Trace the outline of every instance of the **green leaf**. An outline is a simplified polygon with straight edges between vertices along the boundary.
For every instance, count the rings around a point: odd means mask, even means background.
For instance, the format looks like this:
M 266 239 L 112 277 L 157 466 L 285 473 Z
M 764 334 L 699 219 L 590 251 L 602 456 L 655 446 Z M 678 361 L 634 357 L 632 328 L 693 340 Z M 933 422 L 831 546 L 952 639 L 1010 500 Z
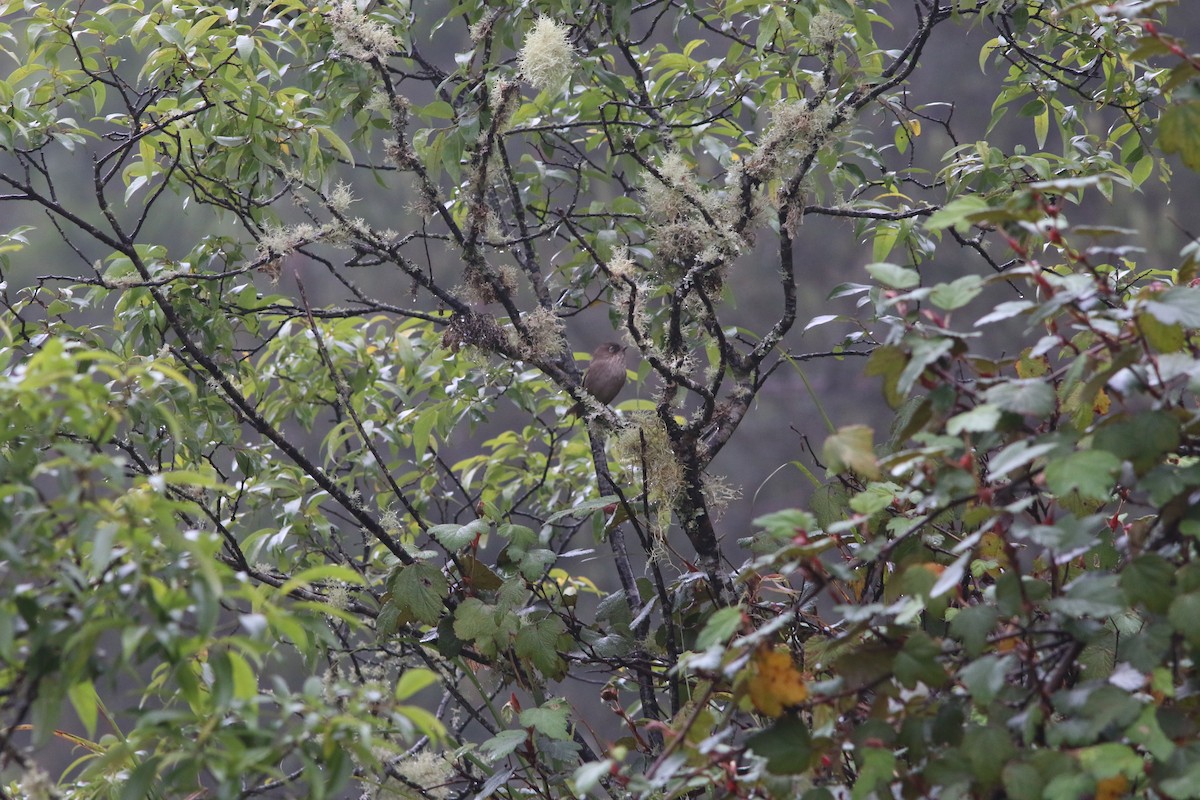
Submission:
M 997 609 L 990 605 L 976 605 L 959 610 L 950 623 L 950 630 L 953 635 L 961 640 L 969 656 L 976 657 L 983 651 L 999 616 Z
M 1048 603 L 1049 607 L 1058 612 L 1069 617 L 1091 617 L 1097 619 L 1102 619 L 1122 613 L 1125 607 L 1125 598 L 1120 589 L 1117 575 L 1090 572 L 1082 575 L 1069 584 L 1064 596 L 1052 599 Z
M 476 537 L 481 535 L 490 529 L 490 522 L 485 519 L 477 519 L 465 525 L 459 525 L 454 523 L 431 526 L 428 533 L 450 551 L 457 551 L 474 541 Z
M 1166 613 L 1175 595 L 1173 584 L 1175 570 L 1171 563 L 1157 553 L 1146 553 L 1137 557 L 1121 572 L 1120 581 L 1121 587 L 1128 597 L 1131 603 L 1144 605 L 1147 609 L 1157 614 Z
M 556 523 L 568 517 L 583 518 L 594 511 L 603 509 L 610 505 L 617 503 L 620 499 L 615 495 L 609 495 L 596 499 L 582 502 L 572 507 L 555 512 L 547 519 L 547 523 Z
M 89 737 L 94 737 L 98 718 L 99 699 L 92 681 L 82 681 L 71 686 L 68 690 L 68 696 L 75 711 Z
M 1000 726 L 993 724 L 985 727 L 971 726 L 964 735 L 962 749 L 967 756 L 973 777 L 983 788 L 979 795 L 989 794 L 986 789 L 999 784 L 1003 768 L 1013 757 L 1015 750 L 1011 735 Z
M 417 415 L 412 428 L 412 445 L 415 454 L 419 460 L 425 453 L 429 445 L 431 433 L 439 415 L 438 407 L 424 409 Z
M 1188 328 L 1200 328 L 1200 288 L 1187 286 L 1189 287 L 1174 287 L 1153 295 L 1141 303 L 1141 308 L 1147 313 L 1151 314 L 1160 322 L 1167 325 L 1178 324 Z
M 1056 400 L 1053 387 L 1045 381 L 1030 379 L 1028 380 L 1010 380 L 992 387 L 983 394 L 986 400 L 1004 410 L 1017 414 L 1044 417 L 1050 415 L 1055 410 Z
M 313 130 L 332 147 L 338 152 L 339 156 L 343 159 L 351 166 L 355 166 L 355 160 L 352 152 L 344 140 L 330 128 L 325 126 L 314 126 Z
M 886 789 L 892 782 L 896 767 L 896 756 L 891 750 L 880 747 L 866 747 L 860 753 L 861 762 L 858 776 L 851 794 L 852 800 L 867 800 L 886 796 Z
M 893 289 L 912 289 L 920 284 L 920 275 L 916 270 L 905 268 L 895 264 L 884 262 L 879 262 L 866 265 L 867 272 L 877 281 Z
M 1155 316 L 1149 313 L 1143 312 L 1136 315 L 1138 328 L 1151 346 L 1160 353 L 1174 353 L 1183 349 L 1187 340 L 1187 332 L 1181 324 L 1164 324 Z
M 1046 463 L 1045 474 L 1048 489 L 1060 497 L 1076 490 L 1082 497 L 1106 502 L 1112 495 L 1115 478 L 1121 467 L 1121 459 L 1106 450 L 1087 450 L 1072 453 L 1062 458 L 1051 459 Z
M 813 753 L 810 733 L 805 723 L 794 714 L 787 714 L 779 719 L 769 728 L 760 731 L 746 739 L 746 746 L 757 755 L 766 759 L 768 771 L 778 775 L 800 775 L 809 768 Z
M 752 525 L 763 529 L 773 538 L 781 542 L 790 540 L 799 531 L 807 531 L 816 527 L 816 519 L 812 514 L 798 509 L 786 509 L 760 516 L 752 520 Z
M 1026 440 L 1019 440 L 990 458 L 988 463 L 990 479 L 997 480 L 1026 465 L 1038 458 L 1059 449 L 1062 445 L 1051 442 L 1034 443 Z
M 516 634 L 515 651 L 518 657 L 529 659 L 532 664 L 546 677 L 559 681 L 566 675 L 567 665 L 559 652 L 562 646 L 560 640 L 567 632 L 565 624 L 557 616 L 548 616 L 534 622 L 523 625 Z
M 431 670 L 424 668 L 411 668 L 404 671 L 397 682 L 394 691 L 394 697 L 398 700 L 405 700 L 431 685 L 438 683 L 439 679 L 437 674 Z
M 546 573 L 547 569 L 555 563 L 557 555 L 554 551 L 543 548 L 534 548 L 522 554 L 519 559 L 518 567 L 523 577 L 530 581 L 537 581 Z
M 969 662 L 960 672 L 961 681 L 977 704 L 985 706 L 991 703 L 1004 687 L 1009 669 L 1012 667 L 1014 659 L 1011 655 L 1000 656 L 996 655 L 987 655 Z
M 992 210 L 986 199 L 979 195 L 972 194 L 954 199 L 929 217 L 925 222 L 925 228 L 932 230 L 938 230 L 950 227 L 956 227 L 962 230 L 972 222 L 977 215 L 988 212 Z
M 161 24 L 155 27 L 156 31 L 164 41 L 181 48 L 185 46 L 185 41 L 183 35 L 171 25 Z
M 909 359 L 897 381 L 897 392 L 906 396 L 927 368 L 951 352 L 954 347 L 954 340 L 947 338 L 919 339 L 912 343 Z
M 907 356 L 900 347 L 893 345 L 885 345 L 875 349 L 868 359 L 864 374 L 870 377 L 884 377 L 884 383 L 883 387 L 885 399 L 890 407 L 896 408 L 902 404 L 907 394 L 907 389 L 900 391 L 898 380 L 903 373 L 908 361 Z
M 1003 412 L 998 406 L 988 403 L 984 403 L 953 417 L 946 422 L 946 432 L 956 436 L 964 432 L 982 432 L 995 430 L 1001 419 Z
M 400 566 L 394 574 L 390 582 L 394 602 L 420 622 L 431 625 L 437 623 L 444 609 L 444 602 L 447 596 L 449 587 L 446 578 L 436 566 L 424 563 Z
M 1100 541 L 1098 533 L 1103 527 L 1104 523 L 1100 516 L 1091 516 L 1081 519 L 1069 514 L 1065 514 L 1054 520 L 1053 524 L 1031 524 L 1021 521 L 1013 525 L 1013 535 L 1020 540 L 1028 541 L 1052 551 L 1057 563 L 1063 563 L 1084 553 L 1096 546 Z
M 497 606 L 486 604 L 478 598 L 471 597 L 462 602 L 455 611 L 453 629 L 456 636 L 465 641 L 493 642 L 500 627 L 498 621 L 501 615 Z
M 504 730 L 479 744 L 478 750 L 490 762 L 494 762 L 511 754 L 519 747 L 525 744 L 529 737 L 526 731 L 520 730 Z
M 1144 474 L 1162 461 L 1164 457 L 1175 451 L 1181 440 L 1180 423 L 1173 415 L 1162 411 L 1145 411 L 1100 428 L 1095 435 L 1095 448 L 1113 453 L 1117 458 L 1131 460 L 1137 474 Z
M 1045 781 L 1037 768 L 1030 764 L 1021 762 L 1011 762 L 1003 766 L 1001 774 L 1001 780 L 1007 797 L 1011 800 L 1042 800 Z
M 888 507 L 895 501 L 897 492 L 901 487 L 891 483 L 879 483 L 873 482 L 862 491 L 853 496 L 849 501 L 849 507 L 860 514 L 872 515 Z
M 1177 747 L 1164 732 L 1158 720 L 1158 708 L 1153 705 L 1147 705 L 1143 710 L 1138 719 L 1128 727 L 1126 734 L 1133 743 L 1138 744 L 1145 748 L 1152 756 L 1160 761 L 1167 761 L 1174 753 Z
M 899 225 L 882 223 L 876 229 L 873 244 L 873 257 L 876 262 L 882 262 L 891 252 L 899 236 L 901 229 Z M 898 134 L 901 129 L 897 128 Z
M 1178 595 L 1171 603 L 1168 610 L 1168 620 L 1176 631 L 1180 634 L 1194 647 L 1200 646 L 1200 594 L 1194 593 Z
M 741 627 L 743 620 L 743 612 L 739 606 L 730 606 L 718 610 L 711 615 L 706 622 L 696 641 L 696 650 L 706 650 L 712 647 L 726 644 L 730 639 Z
M 1188 167 L 1194 171 L 1200 171 L 1200 101 L 1191 100 L 1169 104 L 1160 117 L 1158 144 L 1165 153 L 1177 153 Z
M 935 305 L 945 310 L 953 310 L 965 306 L 983 291 L 983 280 L 977 275 L 968 275 L 957 279 L 950 283 L 935 285 L 930 294 L 930 301 Z
M 1077 755 L 1081 764 L 1088 773 L 1100 780 L 1122 774 L 1129 778 L 1135 779 L 1144 774 L 1145 764 L 1144 758 L 1127 745 L 1112 742 L 1100 744 L 1080 750 Z
M 594 762 L 589 762 L 577 768 L 574 775 L 574 785 L 576 793 L 587 796 L 594 790 L 600 791 L 603 787 L 602 781 L 610 776 L 615 763 L 610 757 Z
M 823 448 L 823 456 L 830 471 L 835 474 L 847 471 L 853 471 L 871 480 L 877 480 L 882 476 L 873 445 L 873 430 L 869 427 L 861 425 L 842 427 L 836 434 L 827 438 Z
M 894 665 L 895 674 L 900 683 L 907 688 L 914 688 L 919 681 L 935 689 L 945 684 L 947 678 L 945 670 L 938 661 L 942 651 L 937 643 L 925 633 L 917 631 L 911 634 L 896 657 Z
M 1049 107 L 1043 102 L 1042 105 L 1042 111 L 1034 116 L 1035 137 L 1039 149 L 1044 148 L 1049 131 L 1050 115 Z
M 521 712 L 519 718 L 521 725 L 526 728 L 532 728 L 539 733 L 551 739 L 566 741 L 569 737 L 568 718 L 569 706 L 563 700 L 553 700 L 536 708 L 527 709 Z

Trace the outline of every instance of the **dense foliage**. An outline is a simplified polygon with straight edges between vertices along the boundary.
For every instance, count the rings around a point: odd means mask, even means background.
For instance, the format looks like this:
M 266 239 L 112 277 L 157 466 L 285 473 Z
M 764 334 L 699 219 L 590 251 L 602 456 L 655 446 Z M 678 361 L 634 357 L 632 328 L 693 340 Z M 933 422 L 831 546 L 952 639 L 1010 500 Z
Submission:
M 1200 255 L 1189 247 L 1176 264 L 1138 262 L 1148 230 L 1071 223 L 1070 214 L 1120 221 L 1148 187 L 1168 194 L 1174 169 L 1200 170 L 1199 62 L 1172 33 L 1172 1 L 840 0 L 550 0 L 300 3 L 128 0 L 0 5 L 0 200 L 10 216 L 0 246 L 0 796 L 46 797 L 1037 797 L 1200 796 L 1198 503 Z M 872 376 L 895 414 L 889 430 L 844 426 L 795 461 L 816 489 L 743 532 L 720 522 L 740 488 L 708 469 L 748 414 L 772 413 L 759 393 L 810 355 L 792 349 L 799 331 L 835 332 L 840 369 Z M 584 395 L 564 322 L 605 304 L 647 399 L 605 408 Z M 954 96 L 917 97 L 910 79 L 924 57 L 965 32 L 980 36 L 991 125 L 963 132 Z M 797 253 L 821 216 L 853 221 L 843 234 L 874 262 L 828 286 L 828 313 L 806 320 L 797 311 Z M 731 324 L 738 301 L 754 303 L 754 325 Z M 41 254 L 66 245 L 75 262 L 56 268 Z M 1035 147 L 998 135 L 1018 129 Z

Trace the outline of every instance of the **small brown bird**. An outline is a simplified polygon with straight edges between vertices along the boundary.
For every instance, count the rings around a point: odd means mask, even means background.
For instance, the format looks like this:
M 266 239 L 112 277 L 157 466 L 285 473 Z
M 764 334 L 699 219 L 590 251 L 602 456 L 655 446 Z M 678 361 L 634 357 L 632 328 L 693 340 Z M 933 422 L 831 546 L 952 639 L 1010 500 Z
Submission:
M 613 400 L 626 382 L 625 346 L 615 342 L 606 342 L 596 348 L 582 381 L 582 388 L 603 404 L 607 404 Z M 568 413 L 579 416 L 583 413 L 582 403 L 576 403 Z

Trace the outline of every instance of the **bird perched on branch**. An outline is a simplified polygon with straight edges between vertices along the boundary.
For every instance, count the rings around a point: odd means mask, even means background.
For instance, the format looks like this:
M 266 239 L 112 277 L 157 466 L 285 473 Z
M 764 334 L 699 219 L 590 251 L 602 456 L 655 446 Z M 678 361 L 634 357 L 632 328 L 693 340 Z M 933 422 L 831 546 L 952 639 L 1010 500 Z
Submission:
M 582 388 L 603 404 L 607 404 L 613 400 L 626 382 L 625 346 L 615 342 L 606 342 L 597 347 L 592 356 L 591 361 L 583 377 Z M 576 403 L 568 413 L 579 417 L 583 411 L 583 403 Z

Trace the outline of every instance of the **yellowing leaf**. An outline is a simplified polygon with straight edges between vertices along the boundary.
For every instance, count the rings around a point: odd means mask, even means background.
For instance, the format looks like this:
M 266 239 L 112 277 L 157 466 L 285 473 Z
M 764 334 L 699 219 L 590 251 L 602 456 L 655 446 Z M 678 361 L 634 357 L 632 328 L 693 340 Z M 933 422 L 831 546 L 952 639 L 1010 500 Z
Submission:
M 1049 372 L 1049 362 L 1044 356 L 1032 357 L 1027 356 L 1027 350 L 1016 363 L 1016 371 L 1019 377 L 1023 379 L 1027 379 L 1041 377 Z
M 1129 788 L 1129 781 L 1122 773 L 1117 775 L 1099 780 L 1097 783 L 1096 792 L 1094 796 L 1096 800 L 1116 800 L 1126 796 Z
M 774 717 L 782 716 L 786 708 L 797 705 L 808 698 L 807 687 L 789 652 L 760 649 L 753 656 L 751 662 L 751 674 L 748 684 L 750 698 L 755 708 L 763 714 Z
M 837 473 L 852 470 L 868 479 L 877 480 L 882 476 L 873 445 L 873 430 L 869 427 L 861 425 L 853 425 L 841 428 L 826 440 L 823 451 L 824 457 L 831 471 Z

